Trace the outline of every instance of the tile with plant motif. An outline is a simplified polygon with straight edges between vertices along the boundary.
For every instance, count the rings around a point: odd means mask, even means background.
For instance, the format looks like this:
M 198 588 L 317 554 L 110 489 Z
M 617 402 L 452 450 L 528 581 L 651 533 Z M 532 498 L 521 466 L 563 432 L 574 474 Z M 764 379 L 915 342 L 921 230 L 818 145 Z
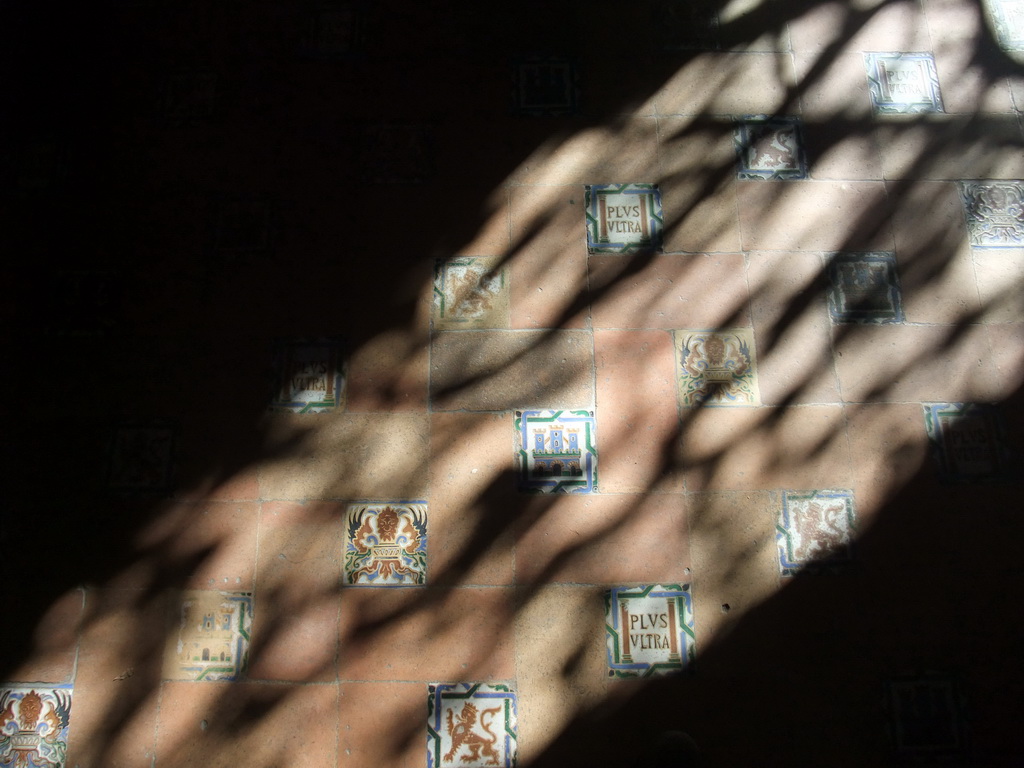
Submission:
M 1010 456 L 1005 443 L 1003 426 L 998 409 L 988 404 L 948 403 L 927 403 L 923 405 L 927 432 L 941 481 L 952 483 L 971 483 L 1000 482 L 1008 480 L 1010 475 Z
M 622 678 L 643 677 L 677 672 L 693 661 L 695 636 L 692 598 L 689 585 L 668 584 L 637 587 L 621 587 L 608 590 L 605 594 L 606 624 L 606 647 L 609 676 Z
M 622 253 L 661 249 L 663 233 L 663 216 L 660 191 L 656 184 L 627 184 L 588 185 L 585 189 L 585 209 L 588 249 L 590 253 Z
M 0 684 L 0 768 L 65 768 L 73 689 L 71 685 L 42 684 Z
M 513 108 L 519 114 L 537 116 L 549 116 L 572 115 L 577 111 L 579 100 L 579 89 L 576 64 L 572 59 L 553 57 L 527 57 L 515 62 L 513 66 Z
M 902 302 L 895 255 L 891 253 L 874 252 L 870 253 L 836 253 L 831 256 L 828 266 L 829 285 L 827 294 L 830 317 L 836 323 L 897 323 L 903 320 Z
M 213 681 L 232 681 L 238 679 L 247 665 L 253 615 L 251 593 L 240 593 L 194 590 L 184 592 L 178 602 L 173 631 L 169 635 L 164 661 L 164 678 L 174 680 Z
M 677 389 L 681 407 L 707 406 L 751 406 L 760 405 L 753 331 L 747 327 L 716 330 L 674 330 L 676 358 Z
M 800 120 L 794 117 L 783 117 L 751 116 L 738 121 L 734 128 L 734 142 L 739 164 L 737 176 L 740 180 L 791 180 L 807 178 L 807 168 Z
M 176 433 L 174 425 L 162 422 L 125 424 L 115 428 L 110 454 L 108 470 L 108 489 L 120 493 L 157 493 L 169 490 L 172 484 Z
M 508 270 L 498 258 L 482 257 L 457 257 L 436 260 L 433 293 L 433 316 L 435 328 L 442 329 L 477 328 L 509 328 L 509 293 Z
M 315 339 L 309 340 L 280 341 L 276 344 L 273 362 L 274 377 L 270 407 L 271 412 L 322 413 L 343 409 L 345 402 L 345 363 L 342 342 L 336 339 Z
M 504 684 L 457 683 L 453 684 L 433 684 L 428 687 L 427 768 L 483 768 L 487 767 L 512 768 L 517 763 L 517 697 L 511 687 Z
M 596 417 L 593 410 L 537 410 L 516 412 L 514 421 L 515 437 L 515 453 L 519 489 L 526 492 L 539 493 L 596 493 L 597 487 Z
M 906 114 L 944 112 L 934 59 L 931 53 L 894 53 L 864 53 L 871 102 L 876 114 Z
M 426 583 L 427 534 L 427 504 L 422 501 L 401 501 L 403 502 L 351 503 L 346 510 L 346 539 L 344 557 L 344 582 L 351 585 L 391 587 L 421 585 Z
M 927 764 L 960 765 L 955 759 L 964 753 L 966 737 L 962 698 L 957 680 L 950 676 L 936 673 L 929 673 L 886 681 L 886 703 L 896 752 L 901 758 L 936 760 Z
M 969 239 L 971 246 L 988 248 L 1009 247 L 1018 248 L 1024 245 L 1024 181 L 971 181 L 960 183 L 960 194 L 964 207 Z
M 776 539 L 782 576 L 790 576 L 802 569 L 813 570 L 824 565 L 838 564 L 850 559 L 853 533 L 855 528 L 853 492 L 845 490 L 816 490 L 812 491 L 787 491 L 783 493 L 782 504 L 776 526 Z

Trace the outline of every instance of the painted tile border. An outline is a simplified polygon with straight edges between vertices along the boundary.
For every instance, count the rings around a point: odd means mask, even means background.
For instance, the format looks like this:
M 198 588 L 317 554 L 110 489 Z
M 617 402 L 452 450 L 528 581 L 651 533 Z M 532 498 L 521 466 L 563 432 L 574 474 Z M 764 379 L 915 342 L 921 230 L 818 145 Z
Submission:
M 164 662 L 164 678 L 171 680 L 202 681 L 234 681 L 239 679 L 247 669 L 253 617 L 253 596 L 251 592 L 230 592 L 207 590 L 189 590 L 179 593 L 179 599 L 171 605 L 175 610 L 173 631 L 169 633 Z M 201 653 L 199 658 L 186 658 L 190 646 L 198 650 L 203 641 L 215 648 L 208 653 Z M 192 624 L 197 610 L 206 612 L 198 624 Z M 228 626 L 216 626 L 218 617 Z M 218 646 L 222 651 L 220 658 L 215 658 Z
M 900 282 L 895 254 L 888 252 L 835 252 L 827 255 L 829 285 L 827 291 L 827 297 L 830 319 L 835 323 L 894 324 L 904 322 Z M 842 282 L 844 268 L 849 268 L 857 276 L 863 274 L 868 282 L 874 282 L 873 291 L 866 290 L 861 292 L 866 295 L 873 292 L 882 293 L 872 272 L 883 275 L 884 292 L 890 306 L 889 310 L 867 307 L 856 307 L 857 301 L 851 302 L 847 287 Z
M 676 388 L 681 407 L 749 407 L 761 405 L 756 368 L 756 353 L 753 328 L 731 328 L 715 330 L 673 330 L 675 354 Z
M 661 249 L 664 223 L 659 185 L 644 183 L 585 185 L 585 214 L 587 229 L 587 244 L 589 253 L 625 253 Z M 622 198 L 628 205 L 609 205 L 609 198 Z M 622 234 L 635 235 L 640 237 L 617 237 Z M 616 213 L 621 213 L 621 217 L 615 218 Z M 630 230 L 623 233 L 616 230 Z
M 808 172 L 802 123 L 798 117 L 771 117 L 764 115 L 751 115 L 735 120 L 733 138 L 738 160 L 737 179 L 742 180 L 799 180 L 808 178 Z M 759 155 L 762 139 L 767 138 L 770 133 L 772 137 L 772 146 L 780 156 L 787 151 L 793 162 L 788 166 L 781 164 L 774 168 L 768 163 L 762 163 Z M 793 146 L 788 148 L 780 137 L 787 135 Z
M 925 425 L 940 480 L 949 484 L 1000 483 L 1011 480 L 1011 456 L 1006 446 L 1004 427 L 998 408 L 989 404 L 959 403 L 923 403 Z M 984 429 L 986 439 L 979 441 L 979 432 L 975 427 L 969 436 L 964 434 L 963 427 L 980 425 Z
M 678 672 L 692 663 L 695 653 L 695 640 L 692 598 L 689 585 L 670 584 L 612 588 L 605 593 L 606 635 L 606 652 L 609 677 L 626 678 L 646 677 Z M 642 612 L 630 611 L 630 604 L 639 606 Z M 662 653 L 653 654 L 646 651 L 657 651 Z M 651 659 L 661 655 L 664 659 Z
M 567 493 L 588 494 L 597 492 L 598 487 L 595 410 L 590 409 L 532 410 L 516 411 L 513 423 L 515 434 L 515 455 L 519 490 L 531 493 Z M 548 475 L 535 473 L 538 459 L 543 463 L 558 465 L 560 473 L 566 463 L 570 465 L 570 475 Z M 545 447 L 539 447 L 538 437 Z
M 985 180 L 981 181 L 962 181 L 958 184 L 971 246 L 977 248 L 1018 248 L 1024 246 L 1024 181 L 1014 180 Z
M 472 768 L 476 766 L 497 766 L 511 768 L 516 765 L 518 740 L 517 695 L 510 685 L 498 683 L 464 683 L 444 684 L 436 683 L 428 686 L 427 755 L 427 768 Z M 454 712 L 459 703 L 458 714 Z
M 864 53 L 871 104 L 876 114 L 903 114 L 942 113 L 944 109 L 933 54 L 926 52 L 888 52 L 886 53 Z M 919 101 L 904 101 L 895 99 L 888 81 L 886 64 L 915 64 L 925 89 L 931 92 L 923 95 Z
M 808 491 L 784 491 L 776 528 L 776 539 L 781 576 L 791 576 L 802 570 L 817 571 L 849 562 L 852 557 L 853 536 L 856 531 L 856 522 L 853 491 L 847 490 L 812 490 Z M 814 504 L 820 500 L 819 507 L 823 524 L 825 515 L 831 510 L 838 519 L 833 520 L 834 541 L 825 543 L 835 545 L 817 555 L 816 548 L 803 557 L 798 556 L 795 544 L 799 544 L 802 536 L 797 519 L 803 512 L 797 508 L 804 502 Z
M 51 768 L 65 768 L 67 746 L 73 691 L 72 684 L 22 683 L 0 683 L 0 768 L 28 768 L 36 766 Z
M 346 377 L 345 345 L 342 340 L 335 338 L 279 340 L 274 344 L 273 357 L 273 378 L 269 411 L 273 413 L 288 413 L 311 414 L 344 410 Z
M 389 588 L 424 585 L 427 578 L 427 503 L 421 500 L 410 501 L 355 502 L 347 504 L 345 521 L 346 531 L 343 559 L 343 582 L 349 586 Z

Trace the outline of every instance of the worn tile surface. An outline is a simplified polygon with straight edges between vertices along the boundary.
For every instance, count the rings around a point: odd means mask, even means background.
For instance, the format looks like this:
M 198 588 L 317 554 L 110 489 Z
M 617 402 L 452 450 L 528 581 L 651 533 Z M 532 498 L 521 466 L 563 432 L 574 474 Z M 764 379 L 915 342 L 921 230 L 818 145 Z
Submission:
M 888 114 L 944 112 L 933 56 L 928 53 L 866 53 L 865 57 L 871 101 L 877 114 Z
M 807 166 L 801 124 L 798 118 L 769 118 L 765 116 L 744 117 L 736 123 L 734 130 L 734 141 L 738 158 L 737 177 L 742 180 L 790 180 L 807 178 Z
M 776 542 L 778 546 L 780 570 L 783 576 L 793 575 L 799 570 L 820 565 L 822 560 L 833 564 L 848 560 L 855 529 L 853 494 L 849 491 L 820 490 L 816 491 L 785 491 L 782 495 L 782 503 L 776 528 Z
M 674 332 L 676 355 L 676 370 L 679 401 L 682 407 L 705 406 L 751 406 L 761 404 L 758 389 L 753 332 L 747 328 L 734 328 L 717 331 L 679 330 Z
M 440 768 L 496 766 L 510 768 L 516 764 L 517 750 L 517 705 L 516 694 L 508 685 L 479 683 L 431 684 L 428 689 L 427 768 Z
M 640 250 L 658 250 L 661 246 L 664 222 L 660 191 L 656 185 L 650 184 L 633 183 L 623 184 L 590 185 L 586 187 L 585 202 L 588 250 L 592 253 L 623 253 Z
M 383 502 L 350 504 L 346 512 L 346 536 L 344 556 L 344 579 L 347 584 L 372 586 L 406 586 L 426 583 L 427 553 L 427 505 L 423 502 Z
M 644 677 L 678 671 L 692 661 L 695 654 L 693 606 L 689 586 L 676 584 L 612 588 L 605 595 L 608 675 L 615 677 Z
M 1019 0 L 986 0 L 982 6 L 994 30 L 996 38 L 1001 48 L 1007 51 L 1019 51 L 1024 50 L 1024 3 Z
M 317 340 L 284 342 L 277 343 L 274 355 L 274 377 L 270 410 L 274 412 L 321 413 L 345 407 L 345 365 L 341 342 L 330 339 Z
M 32 768 L 46 766 L 50 768 L 65 768 L 69 727 L 72 704 L 73 686 L 39 684 L 29 686 L 0 685 L 0 767 L 5 768 Z
M 597 491 L 597 474 L 596 421 L 593 410 L 537 410 L 516 412 L 514 423 L 518 486 L 521 491 L 540 493 L 592 493 Z
M 828 293 L 829 313 L 834 322 L 892 323 L 903 321 L 901 294 L 895 258 L 892 253 L 834 254 L 829 261 L 828 273 L 830 282 Z
M 163 673 L 168 679 L 183 680 L 228 681 L 238 679 L 247 665 L 253 614 L 253 594 L 194 590 L 183 593 L 178 603 L 173 629 L 169 635 Z
M 579 86 L 576 62 L 568 58 L 546 57 L 524 57 L 513 65 L 513 103 L 515 111 L 522 115 L 546 116 L 571 115 L 577 111 L 579 102 Z
M 1002 422 L 998 411 L 990 405 L 963 403 L 924 403 L 925 423 L 940 477 L 945 481 L 953 483 L 991 482 L 1007 479 L 1010 459 L 1005 446 Z
M 1012 181 L 980 181 L 976 182 L 961 182 L 960 189 L 971 246 L 978 247 L 1019 247 L 1024 245 L 1024 183 Z
M 507 328 L 509 324 L 509 272 L 500 259 L 479 257 L 458 257 L 436 261 L 433 294 L 433 320 L 435 328 L 444 329 L 473 328 Z

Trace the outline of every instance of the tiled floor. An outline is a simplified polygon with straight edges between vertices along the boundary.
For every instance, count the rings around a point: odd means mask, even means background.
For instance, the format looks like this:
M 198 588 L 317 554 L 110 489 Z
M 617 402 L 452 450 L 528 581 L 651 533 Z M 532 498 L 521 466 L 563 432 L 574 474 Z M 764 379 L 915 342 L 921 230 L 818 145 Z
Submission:
M 42 2 L 1 5 L 0 219 L 7 398 L 0 566 L 7 628 L 0 635 L 0 768 L 600 766 L 648 766 L 665 732 L 689 732 L 710 766 L 1021 765 L 1021 701 L 1021 477 L 1024 470 L 1024 3 L 934 0 L 881 4 L 538 0 L 510 4 L 255 0 L 254 4 L 114 0 L 74 12 Z

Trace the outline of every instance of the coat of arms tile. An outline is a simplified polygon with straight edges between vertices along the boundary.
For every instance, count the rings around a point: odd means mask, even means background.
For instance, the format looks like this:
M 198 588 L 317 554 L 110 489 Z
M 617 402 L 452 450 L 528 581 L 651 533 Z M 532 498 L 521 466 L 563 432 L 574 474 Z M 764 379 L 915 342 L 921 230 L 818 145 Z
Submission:
M 749 327 L 717 330 L 678 330 L 674 332 L 676 356 L 677 386 L 682 407 L 707 406 L 751 406 L 760 405 L 753 331 Z
M 855 523 L 853 493 L 846 490 L 785 491 L 776 527 L 776 539 L 782 576 L 792 576 L 801 569 L 849 560 Z
M 359 586 L 381 586 L 390 587 L 420 585 L 426 583 L 427 535 L 427 504 L 422 501 L 401 501 L 403 502 L 353 503 L 348 506 L 346 514 L 346 538 L 344 558 L 344 583 Z
M 65 764 L 73 689 L 71 685 L 34 684 L 30 685 L 0 685 L 0 768 L 64 768 Z
M 693 660 L 695 635 L 691 593 L 688 585 L 671 584 L 613 588 L 605 593 L 607 655 L 609 676 L 622 678 L 643 677 L 678 672 Z
M 478 328 L 507 328 L 509 324 L 509 290 L 508 271 L 497 258 L 479 257 L 459 257 L 448 259 L 441 259 L 436 262 L 433 292 L 433 309 L 434 327 L 441 329 Z
M 184 592 L 178 606 L 177 623 L 170 635 L 164 661 L 164 678 L 175 680 L 214 681 L 233 681 L 239 677 L 247 665 L 253 615 L 251 593 L 237 593 L 213 591 L 192 590 Z
M 452 684 L 433 684 L 429 686 L 427 736 L 427 768 L 481 768 L 488 767 L 511 768 L 517 764 L 517 701 L 515 692 L 506 684 L 456 683 Z
M 514 423 L 516 439 L 516 457 L 519 489 L 523 491 L 537 493 L 593 493 L 597 491 L 596 419 L 593 410 L 536 410 L 516 412 Z
M 807 178 L 807 167 L 802 136 L 802 125 L 797 117 L 781 117 L 753 116 L 745 118 L 736 124 L 734 130 L 734 145 L 739 159 L 738 178 L 742 180 L 791 180 Z

